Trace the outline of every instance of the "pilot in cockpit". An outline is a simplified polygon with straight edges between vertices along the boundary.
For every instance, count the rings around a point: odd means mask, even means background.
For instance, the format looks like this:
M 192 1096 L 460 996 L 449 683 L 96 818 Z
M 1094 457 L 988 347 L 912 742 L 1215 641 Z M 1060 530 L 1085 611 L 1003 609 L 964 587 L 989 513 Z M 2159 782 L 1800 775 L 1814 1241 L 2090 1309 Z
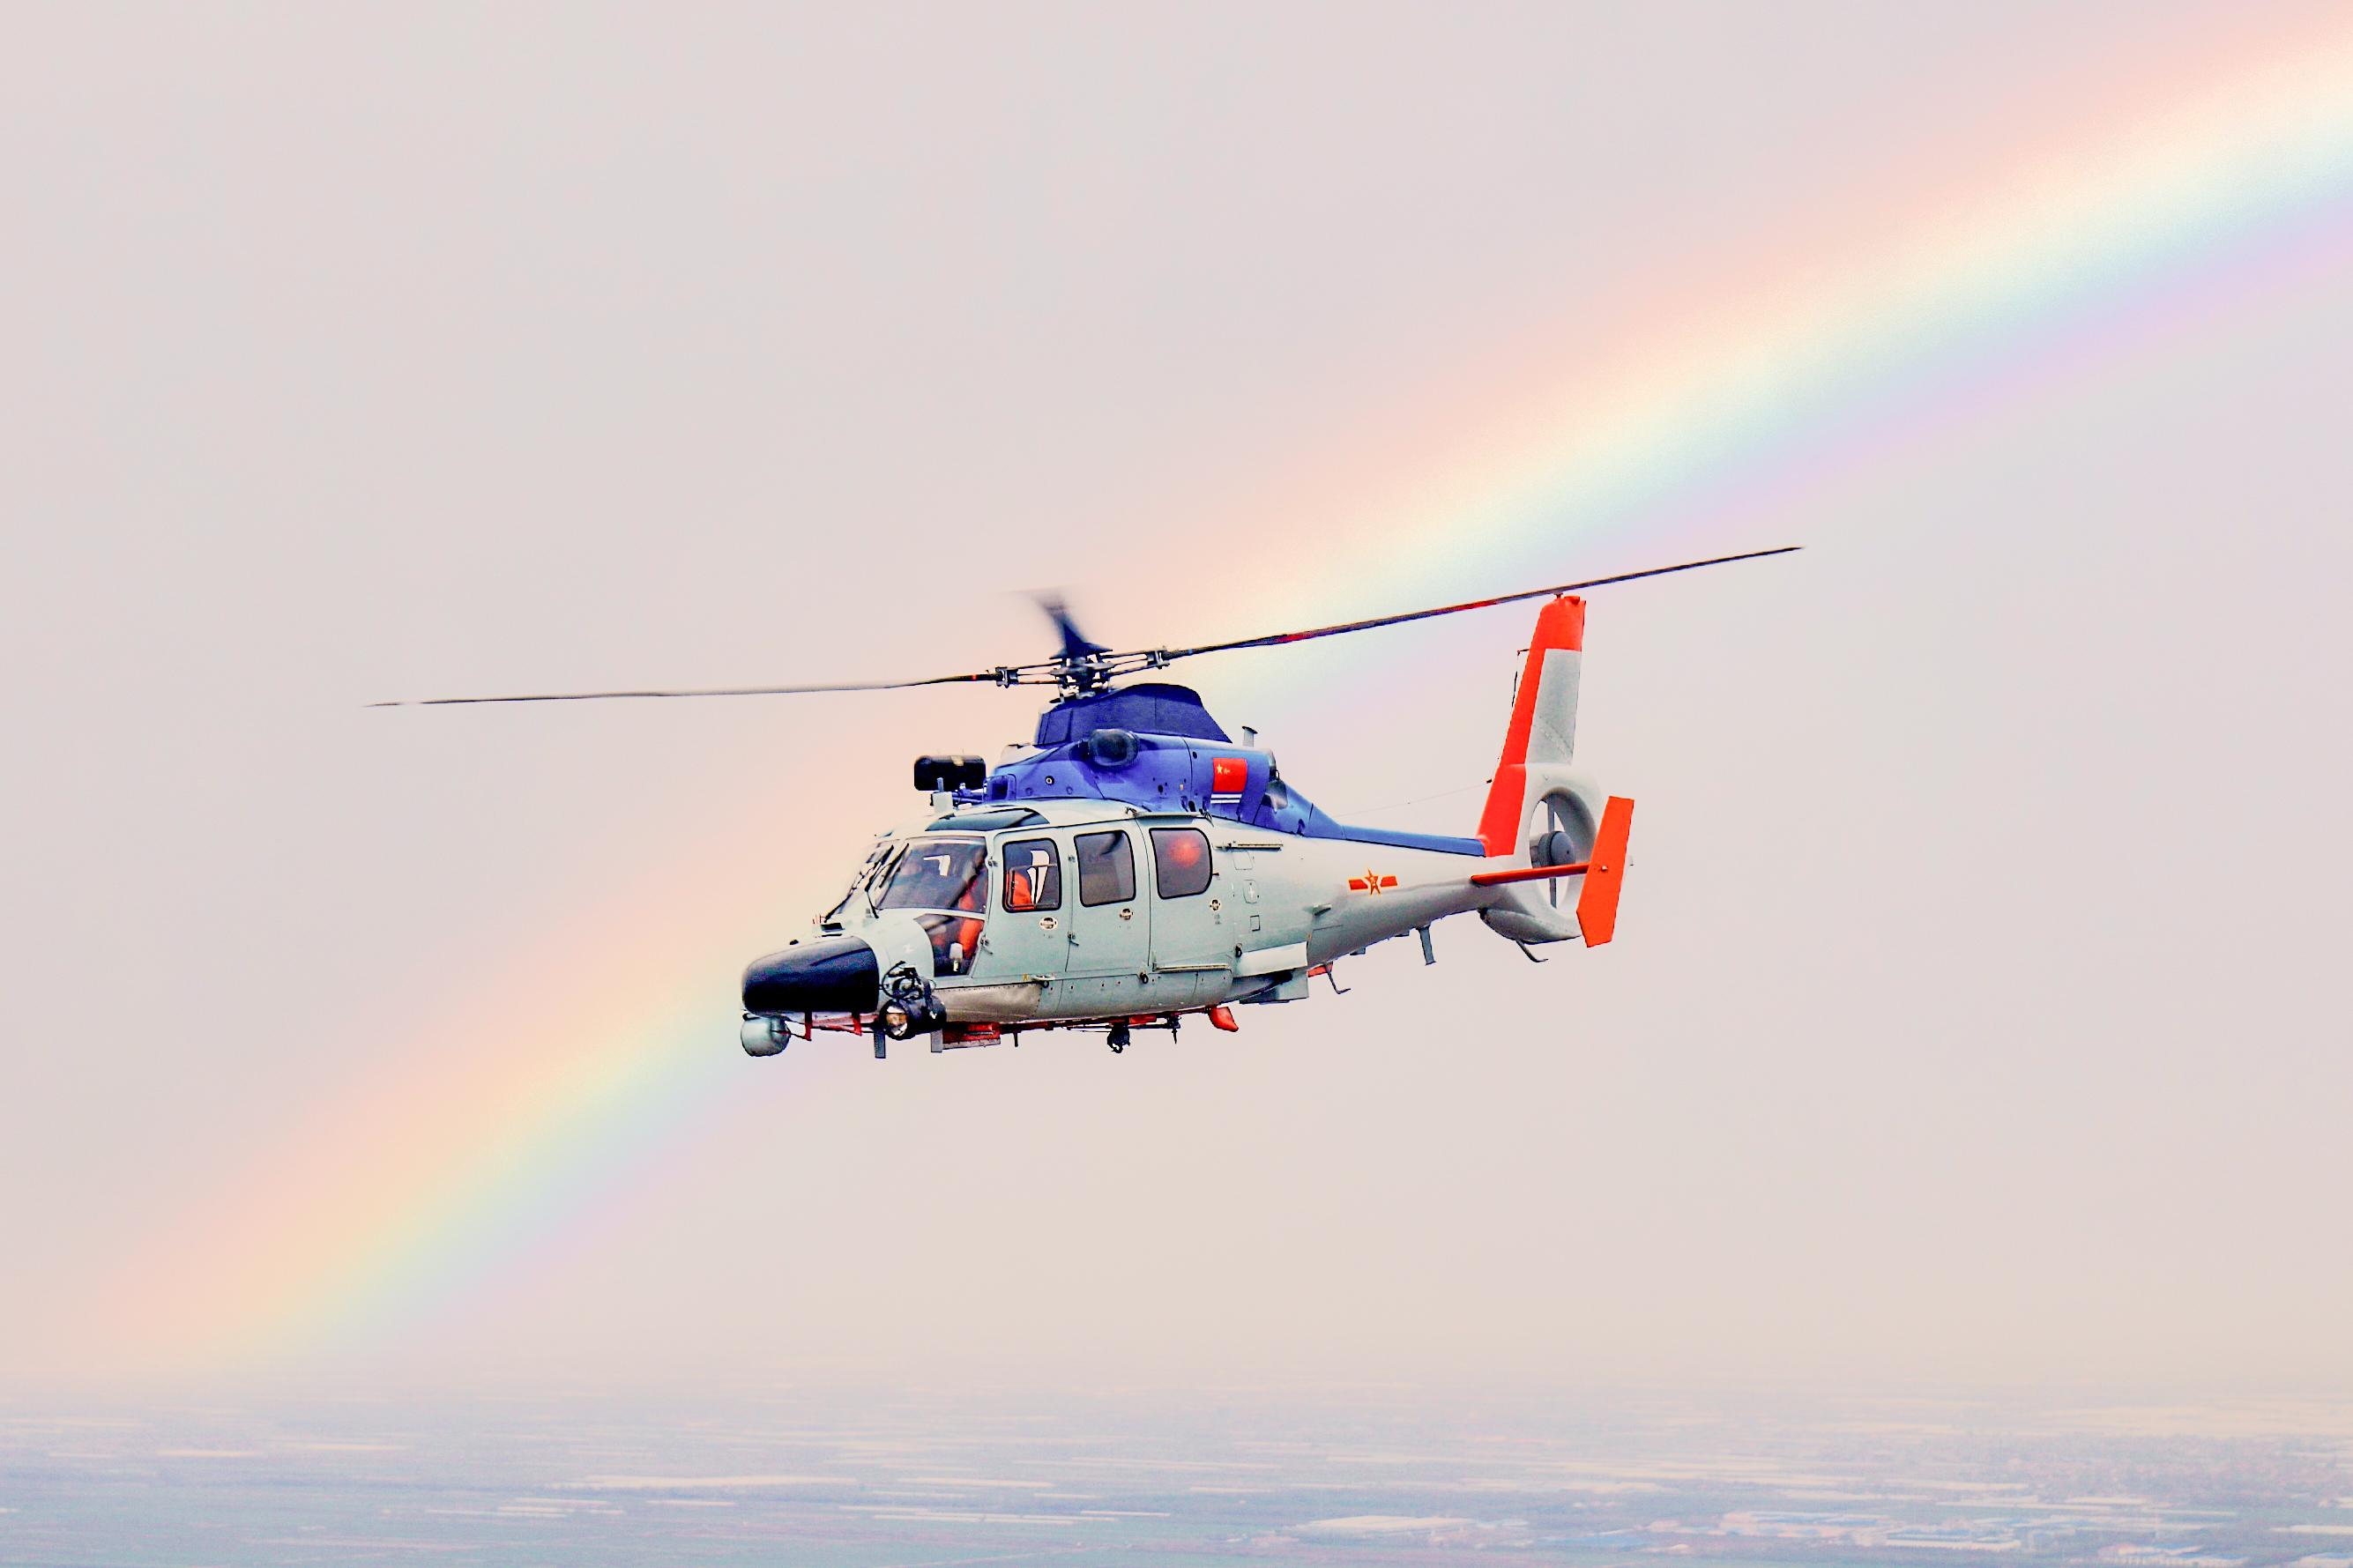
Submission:
M 982 845 L 964 840 L 919 840 L 910 845 L 895 868 L 877 905 L 878 909 L 941 910 L 983 912 L 986 852 Z

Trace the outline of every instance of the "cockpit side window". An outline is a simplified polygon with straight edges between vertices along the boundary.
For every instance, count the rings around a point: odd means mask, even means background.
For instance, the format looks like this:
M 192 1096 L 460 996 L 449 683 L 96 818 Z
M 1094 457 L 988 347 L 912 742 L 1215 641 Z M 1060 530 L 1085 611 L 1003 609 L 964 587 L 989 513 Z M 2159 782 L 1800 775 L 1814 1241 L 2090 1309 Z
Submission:
M 892 870 L 877 902 L 877 909 L 903 909 L 985 912 L 986 848 L 976 840 L 925 838 L 911 842 Z
M 878 889 L 882 870 L 890 857 L 900 846 L 893 838 L 886 837 L 877 840 L 840 900 L 820 918 L 820 923 L 831 923 L 837 920 L 863 889 Z
M 1121 830 L 1078 835 L 1075 840 L 1080 902 L 1089 906 L 1133 900 L 1136 887 L 1133 848 L 1128 835 Z
M 1053 840 L 1045 838 L 1011 840 L 1002 847 L 1001 907 L 1011 912 L 1058 910 L 1061 903 L 1060 853 Z

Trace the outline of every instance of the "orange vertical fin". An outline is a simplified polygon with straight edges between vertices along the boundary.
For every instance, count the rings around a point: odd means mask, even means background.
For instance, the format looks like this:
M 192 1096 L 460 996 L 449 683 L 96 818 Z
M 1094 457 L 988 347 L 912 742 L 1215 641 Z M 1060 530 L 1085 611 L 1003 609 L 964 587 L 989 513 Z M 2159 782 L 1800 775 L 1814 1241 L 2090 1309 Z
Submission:
M 1526 769 L 1548 653 L 1582 654 L 1585 626 L 1585 600 L 1569 595 L 1549 601 L 1539 613 L 1498 763 L 1482 815 L 1479 834 L 1489 857 L 1511 856 L 1518 851 L 1526 805 L 1525 795 Z M 1575 685 L 1571 682 L 1568 712 L 1573 722 Z M 1566 749 L 1556 760 L 1567 761 Z M 1565 749 L 1567 736 L 1559 738 Z
M 1614 934 L 1620 884 L 1625 865 L 1634 802 L 1629 797 L 1609 796 L 1601 816 L 1576 910 L 1579 929 L 1588 948 L 1609 942 Z

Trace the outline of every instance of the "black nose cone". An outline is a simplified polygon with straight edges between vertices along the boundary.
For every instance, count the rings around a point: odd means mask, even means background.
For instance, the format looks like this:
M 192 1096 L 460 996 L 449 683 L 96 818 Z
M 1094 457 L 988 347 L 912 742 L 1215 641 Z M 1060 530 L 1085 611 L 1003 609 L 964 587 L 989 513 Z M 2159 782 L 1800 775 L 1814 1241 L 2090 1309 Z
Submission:
M 874 951 L 862 940 L 853 936 L 839 936 L 804 942 L 754 961 L 745 971 L 743 987 L 743 1009 L 752 1014 L 872 1013 L 879 1004 L 879 967 Z

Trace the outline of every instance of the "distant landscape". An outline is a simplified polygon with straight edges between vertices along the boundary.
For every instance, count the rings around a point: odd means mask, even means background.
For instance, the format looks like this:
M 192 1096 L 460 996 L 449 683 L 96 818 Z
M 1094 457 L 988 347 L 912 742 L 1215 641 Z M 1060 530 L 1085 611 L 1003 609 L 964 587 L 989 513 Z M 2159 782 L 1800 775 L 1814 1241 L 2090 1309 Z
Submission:
M 224 1562 L 674 1564 L 1269 1563 L 1542 1562 L 1634 1564 L 1683 1557 L 1723 1564 L 1926 1564 L 1975 1555 L 2032 1563 L 2233 1568 L 2353 1568 L 2353 1402 L 1889 1396 L 1813 1399 L 1656 1393 L 1447 1396 L 1401 1388 L 1309 1394 L 1263 1389 L 1058 1396 L 1014 1389 L 960 1398 L 786 1388 L 652 1408 L 586 1394 L 422 1402 L 353 1398 L 230 1408 L 9 1410 L 0 1420 L 0 1564 L 195 1564 Z

